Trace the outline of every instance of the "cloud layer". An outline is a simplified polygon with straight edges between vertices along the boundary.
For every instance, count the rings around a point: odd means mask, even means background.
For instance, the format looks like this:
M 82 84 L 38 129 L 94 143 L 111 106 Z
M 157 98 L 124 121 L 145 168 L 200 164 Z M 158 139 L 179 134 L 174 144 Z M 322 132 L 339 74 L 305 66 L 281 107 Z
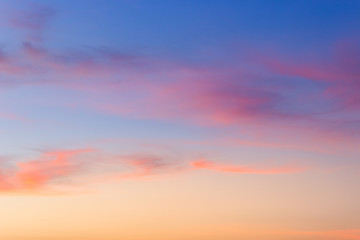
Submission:
M 0 193 L 46 194 L 63 193 L 69 193 L 86 189 L 87 185 L 105 181 L 142 180 L 151 179 L 156 176 L 165 176 L 184 173 L 203 169 L 223 172 L 245 174 L 278 174 L 304 172 L 308 168 L 292 165 L 284 165 L 279 167 L 266 165 L 262 166 L 250 166 L 230 165 L 217 163 L 202 159 L 192 161 L 188 164 L 186 159 L 179 161 L 175 161 L 170 157 L 163 157 L 151 154 L 135 154 L 129 155 L 109 154 L 97 149 L 87 148 L 86 149 L 64 150 L 43 152 L 39 158 L 22 161 L 16 161 L 14 165 L 11 162 L 3 163 L 0 169 Z
M 349 41 L 339 40 L 310 56 L 298 52 L 299 57 L 288 57 L 281 48 L 269 54 L 265 51 L 261 52 L 252 46 L 242 54 L 226 53 L 213 57 L 212 61 L 199 61 L 198 63 L 161 56 L 153 56 L 104 47 L 85 47 L 68 50 L 48 47 L 45 33 L 57 11 L 51 8 L 32 4 L 30 8 L 15 12 L 5 23 L 22 33 L 16 49 L 4 47 L 0 49 L 0 93 L 12 89 L 30 86 L 37 88 L 53 87 L 57 89 L 68 91 L 69 96 L 78 96 L 82 100 L 71 104 L 76 107 L 105 115 L 173 122 L 214 129 L 228 128 L 242 136 L 236 136 L 230 141 L 222 141 L 219 145 L 233 144 L 285 149 L 311 150 L 331 152 L 346 146 L 353 151 L 359 142 L 360 79 L 359 64 L 360 53 L 358 41 Z M 30 189 L 40 189 L 53 182 L 83 172 L 73 160 L 84 152 L 65 152 L 49 152 L 38 159 L 24 162 L 2 171 L 0 175 L 0 187 L 5 190 Z M 118 157 L 120 162 L 131 168 L 129 173 L 119 174 L 120 178 L 136 178 L 171 171 L 175 171 L 179 168 L 156 156 L 135 156 Z M 192 161 L 192 168 L 224 172 L 256 174 L 270 174 L 299 172 L 305 169 L 294 166 L 266 167 L 229 165 L 206 160 Z M 27 119 L 3 112 L 0 117 L 7 118 Z M 330 146 L 337 149 L 324 150 Z M 53 104 L 49 98 L 47 104 Z
M 224 59 L 218 64 L 196 64 L 162 58 L 122 52 L 114 49 L 101 47 L 88 47 L 77 50 L 66 51 L 57 49 L 49 49 L 41 42 L 27 38 L 20 40 L 20 46 L 17 51 L 8 51 L 4 49 L 0 51 L 0 83 L 2 87 L 32 85 L 39 86 L 56 86 L 79 91 L 86 99 L 81 106 L 105 113 L 125 115 L 129 117 L 163 119 L 171 121 L 184 121 L 204 126 L 223 125 L 254 125 L 266 128 L 288 126 L 294 129 L 300 128 L 358 136 L 359 130 L 357 126 L 360 101 L 358 96 L 360 77 L 359 68 L 360 48 L 356 41 L 347 42 L 341 41 L 327 48 L 327 52 L 309 57 L 304 56 L 298 59 L 287 57 L 280 51 L 271 54 L 251 52 L 235 58 Z M 8 22 L 21 31 L 30 31 L 34 35 L 42 35 L 49 25 L 49 20 L 54 16 L 55 10 L 43 6 L 33 5 L 29 8 L 14 14 Z

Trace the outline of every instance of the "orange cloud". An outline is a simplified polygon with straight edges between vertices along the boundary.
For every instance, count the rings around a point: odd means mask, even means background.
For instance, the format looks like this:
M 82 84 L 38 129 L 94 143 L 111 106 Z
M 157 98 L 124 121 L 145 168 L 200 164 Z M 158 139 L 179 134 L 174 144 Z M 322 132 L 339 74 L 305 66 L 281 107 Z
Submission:
M 301 172 L 306 170 L 306 168 L 302 167 L 292 166 L 288 165 L 288 166 L 275 167 L 269 168 L 270 167 L 262 168 L 249 166 L 235 165 L 225 164 L 212 162 L 205 159 L 201 159 L 191 162 L 191 165 L 196 169 L 204 169 L 221 172 L 235 173 L 250 174 L 275 174 L 292 173 Z

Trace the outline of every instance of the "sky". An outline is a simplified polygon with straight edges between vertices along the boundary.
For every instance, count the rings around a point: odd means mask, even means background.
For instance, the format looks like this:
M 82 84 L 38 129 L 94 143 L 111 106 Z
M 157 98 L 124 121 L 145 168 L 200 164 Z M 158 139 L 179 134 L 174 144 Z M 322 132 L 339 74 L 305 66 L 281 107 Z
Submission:
M 177 239 L 202 240 L 360 240 L 360 1 L 352 0 L 171 0 L 32 0 L 1 0 L 0 8 L 0 239 L 5 240 L 153 240 Z

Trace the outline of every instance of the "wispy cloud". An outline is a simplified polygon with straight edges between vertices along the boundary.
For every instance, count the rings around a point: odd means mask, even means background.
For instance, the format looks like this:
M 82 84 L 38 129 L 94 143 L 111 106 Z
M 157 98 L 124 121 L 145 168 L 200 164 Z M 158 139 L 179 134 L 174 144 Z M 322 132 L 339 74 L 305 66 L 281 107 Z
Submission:
M 291 173 L 302 172 L 308 169 L 307 168 L 293 165 L 286 165 L 278 167 L 274 167 L 243 165 L 236 165 L 220 163 L 216 163 L 205 159 L 200 159 L 195 161 L 191 162 L 191 165 L 196 169 L 202 169 L 215 171 L 222 172 L 232 173 L 247 174 L 280 174 Z
M 53 186 L 57 186 L 56 182 L 64 178 L 67 178 L 72 176 L 80 171 L 80 167 L 74 159 L 77 155 L 94 151 L 93 149 L 81 149 L 77 150 L 55 151 L 43 153 L 38 159 L 29 160 L 21 162 L 17 162 L 15 166 L 1 166 L 0 177 L 0 192 L 36 192 L 45 190 L 51 190 Z
M 143 179 L 161 174 L 162 175 L 177 172 L 184 169 L 182 162 L 169 161 L 169 160 L 163 157 L 152 155 L 137 154 L 133 155 L 121 156 L 120 158 L 129 170 L 117 176 L 121 179 Z
M 118 181 L 128 179 L 140 179 L 145 180 L 155 176 L 176 173 L 185 168 L 181 162 L 176 162 L 166 158 L 151 154 L 113 155 L 104 153 L 104 152 L 90 148 L 85 149 L 67 150 L 44 152 L 39 158 L 30 160 L 18 161 L 13 165 L 10 161 L 4 162 L 0 162 L 0 193 L 6 194 L 11 193 L 37 194 L 46 193 L 65 193 L 75 191 L 78 186 L 77 192 L 83 189 L 80 186 L 95 184 L 95 180 L 100 182 L 107 181 Z
M 11 27 L 20 29 L 25 33 L 25 37 L 27 41 L 31 41 L 36 42 L 43 41 L 44 33 L 48 26 L 50 21 L 54 16 L 56 12 L 55 9 L 51 8 L 51 7 L 34 3 L 29 3 L 21 10 L 14 10 L 10 16 L 8 23 Z
M 193 160 L 189 166 L 186 159 L 179 159 L 175 160 L 174 156 L 164 156 L 152 154 L 137 153 L 125 155 L 117 154 L 110 154 L 98 149 L 88 148 L 83 149 L 51 151 L 42 153 L 38 158 L 21 161 L 16 161 L 13 165 L 11 161 L 4 161 L 0 162 L 0 194 L 20 193 L 25 194 L 44 194 L 76 192 L 87 188 L 94 184 L 105 182 L 113 182 L 127 180 L 150 180 L 158 177 L 171 176 L 197 170 L 203 169 L 222 172 L 228 172 L 246 174 L 274 174 L 293 173 L 305 171 L 307 168 L 292 164 L 272 167 L 268 164 L 263 166 L 251 165 L 246 166 L 226 164 L 219 162 L 212 162 L 205 159 Z
M 285 76 L 303 78 L 312 81 L 322 81 L 326 87 L 321 94 L 323 94 L 323 98 L 333 102 L 335 109 L 333 109 L 339 111 L 339 108 L 346 110 L 359 109 L 360 105 L 360 100 L 357 93 L 360 88 L 360 73 L 359 69 L 360 55 L 360 46 L 358 43 L 358 39 L 354 39 L 350 40 L 341 40 L 333 44 L 328 52 L 323 54 L 319 53 L 315 54 L 309 58 L 295 59 L 291 57 L 269 56 L 263 56 L 258 59 L 259 63 L 263 63 L 270 71 Z

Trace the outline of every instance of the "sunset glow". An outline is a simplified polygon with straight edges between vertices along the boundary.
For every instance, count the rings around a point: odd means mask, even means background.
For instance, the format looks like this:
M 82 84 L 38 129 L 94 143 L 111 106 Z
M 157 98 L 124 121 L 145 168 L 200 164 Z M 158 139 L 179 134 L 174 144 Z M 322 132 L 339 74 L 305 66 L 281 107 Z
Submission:
M 2 0 L 0 4 L 0 214 L 0 240 L 290 240 L 360 240 L 360 0 L 129 0 Z

